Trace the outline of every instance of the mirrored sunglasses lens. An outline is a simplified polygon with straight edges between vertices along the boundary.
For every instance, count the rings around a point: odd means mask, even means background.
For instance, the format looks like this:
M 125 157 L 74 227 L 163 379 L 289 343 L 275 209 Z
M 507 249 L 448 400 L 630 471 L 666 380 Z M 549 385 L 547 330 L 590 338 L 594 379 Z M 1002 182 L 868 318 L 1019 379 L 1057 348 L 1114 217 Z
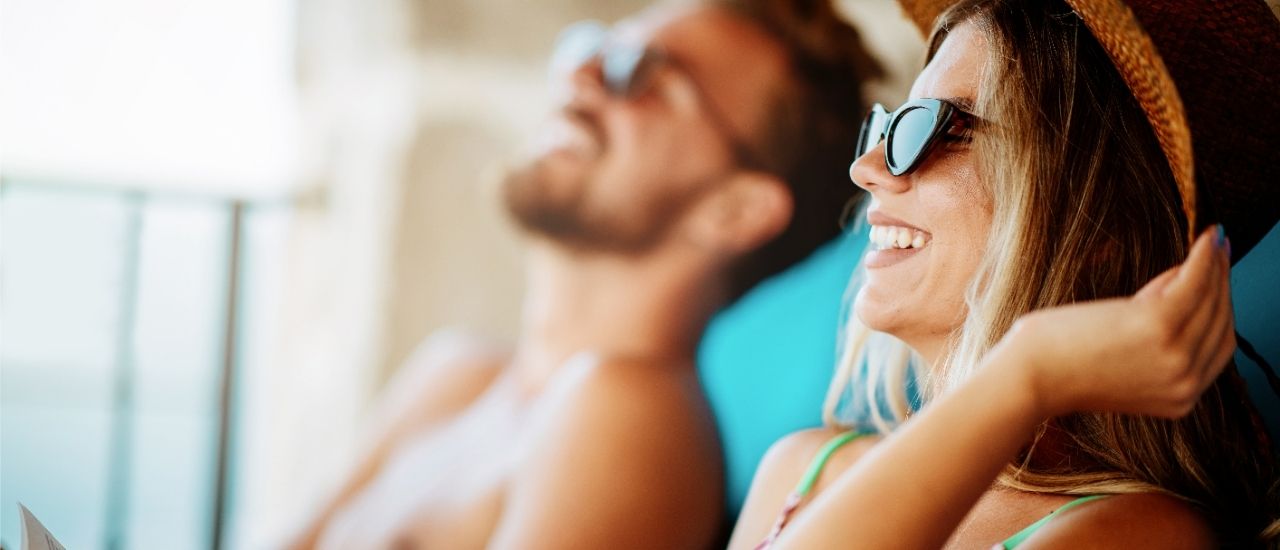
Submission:
M 656 63 L 650 52 L 641 46 L 619 45 L 609 49 L 603 57 L 602 62 L 602 70 L 605 83 L 611 92 L 622 97 L 631 97 L 641 92 L 651 78 Z
M 868 148 L 868 137 L 873 113 L 869 112 L 864 117 L 858 136 L 858 140 L 856 145 L 854 157 L 855 159 L 864 155 Z
M 887 158 L 888 166 L 895 170 L 904 170 L 913 163 L 924 147 L 934 125 L 934 115 L 929 109 L 917 107 L 911 109 L 900 115 L 891 131 L 891 137 L 888 145 Z
M 554 75 L 562 75 L 574 71 L 586 63 L 600 51 L 608 36 L 608 29 L 603 24 L 593 21 L 583 21 L 569 26 L 563 30 L 557 38 L 549 64 L 549 71 Z
M 859 135 L 859 139 L 855 158 L 861 157 L 874 148 L 881 141 L 884 131 L 884 123 L 888 116 L 882 106 L 875 104 L 865 117 Z

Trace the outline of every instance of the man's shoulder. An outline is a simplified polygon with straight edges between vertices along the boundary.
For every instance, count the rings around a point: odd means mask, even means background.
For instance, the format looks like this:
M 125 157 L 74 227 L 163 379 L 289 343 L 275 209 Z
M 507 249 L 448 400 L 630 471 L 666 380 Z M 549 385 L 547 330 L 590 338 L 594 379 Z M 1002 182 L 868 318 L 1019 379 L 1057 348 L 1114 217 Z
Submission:
M 395 375 L 395 381 L 406 386 L 419 386 L 425 383 L 435 384 L 446 378 L 467 380 L 490 379 L 505 368 L 511 357 L 510 347 L 496 339 L 484 336 L 479 333 L 458 328 L 448 328 L 437 331 L 423 340 L 413 351 Z
M 457 327 L 447 327 L 434 332 L 418 344 L 405 363 L 405 368 L 423 368 L 492 369 L 504 367 L 511 355 L 511 345 L 498 339 L 472 330 Z
M 378 401 L 378 416 L 386 417 L 387 421 L 415 419 L 414 424 L 442 418 L 466 406 L 487 389 L 505 368 L 510 359 L 510 349 L 497 340 L 459 329 L 446 329 L 437 332 L 423 340 L 387 382 L 382 396 Z
M 686 470 L 685 475 L 720 477 L 720 451 L 714 418 L 698 385 L 696 374 L 690 365 L 669 365 L 621 360 L 608 360 L 584 354 L 568 362 L 544 397 L 534 435 L 538 443 L 553 453 L 568 449 L 585 461 L 601 461 L 622 469 L 651 470 L 656 463 L 668 468 Z M 675 479 L 681 477 L 669 471 Z
M 536 539 L 543 548 L 582 546 L 584 538 L 593 539 L 589 546 L 616 547 L 644 539 L 649 546 L 666 548 L 705 547 L 719 530 L 723 491 L 723 474 L 715 426 L 705 402 L 697 392 L 696 381 L 657 365 L 603 360 L 584 354 L 563 365 L 541 397 L 528 435 L 528 453 L 519 463 L 503 523 L 512 523 L 498 538 L 508 543 L 517 531 L 522 545 Z M 594 525 L 593 530 L 582 530 L 582 524 Z
M 643 428 L 653 420 L 668 419 L 684 419 L 686 425 L 693 424 L 690 420 L 711 422 L 711 412 L 700 386 L 691 360 L 648 361 L 606 358 L 583 352 L 569 361 L 549 392 L 569 414 L 606 417 L 615 422 L 637 422 Z

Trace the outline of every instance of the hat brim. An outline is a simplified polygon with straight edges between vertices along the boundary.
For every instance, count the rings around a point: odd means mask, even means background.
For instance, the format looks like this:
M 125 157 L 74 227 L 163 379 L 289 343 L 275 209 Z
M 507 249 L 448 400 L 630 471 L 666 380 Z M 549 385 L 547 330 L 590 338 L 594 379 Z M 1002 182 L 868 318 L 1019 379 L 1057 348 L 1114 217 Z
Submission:
M 1154 43 L 1130 8 L 1122 0 L 1065 0 L 1079 15 L 1112 60 L 1146 115 L 1165 155 L 1175 180 L 1192 241 L 1197 228 L 1196 209 L 1195 165 L 1190 131 L 1184 106 L 1173 79 Z M 898 0 L 908 17 L 926 37 L 931 33 L 938 17 L 947 9 L 956 4 L 955 0 Z

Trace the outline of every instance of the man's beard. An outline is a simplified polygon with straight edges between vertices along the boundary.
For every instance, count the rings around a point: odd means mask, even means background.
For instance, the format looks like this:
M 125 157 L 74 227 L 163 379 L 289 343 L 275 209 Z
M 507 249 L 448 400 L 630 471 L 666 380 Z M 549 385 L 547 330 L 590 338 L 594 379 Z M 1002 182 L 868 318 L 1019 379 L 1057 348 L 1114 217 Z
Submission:
M 502 193 L 506 209 L 520 228 L 530 234 L 578 251 L 606 251 L 624 253 L 641 253 L 651 250 L 666 238 L 693 197 L 686 193 L 661 195 L 660 186 L 646 187 L 653 190 L 650 197 L 641 197 L 626 204 L 599 204 L 591 199 L 593 189 L 611 183 L 597 178 L 592 167 L 571 173 L 558 172 L 545 157 L 540 157 L 507 172 L 502 183 Z M 596 141 L 597 148 L 594 157 L 584 161 L 596 165 L 606 149 L 602 133 L 595 119 L 588 114 L 570 108 L 564 115 L 582 125 Z M 635 223 L 623 223 L 623 218 Z
M 616 205 L 593 204 L 588 198 L 592 187 L 609 183 L 592 179 L 590 173 L 585 173 L 572 182 L 551 182 L 549 172 L 540 160 L 509 172 L 503 181 L 503 197 L 506 209 L 522 231 L 577 251 L 606 251 L 622 253 L 641 253 L 651 250 L 668 236 L 685 205 L 666 197 L 657 197 Z M 619 223 L 619 217 L 624 215 L 636 222 L 631 224 Z M 553 183 L 568 185 L 552 193 Z

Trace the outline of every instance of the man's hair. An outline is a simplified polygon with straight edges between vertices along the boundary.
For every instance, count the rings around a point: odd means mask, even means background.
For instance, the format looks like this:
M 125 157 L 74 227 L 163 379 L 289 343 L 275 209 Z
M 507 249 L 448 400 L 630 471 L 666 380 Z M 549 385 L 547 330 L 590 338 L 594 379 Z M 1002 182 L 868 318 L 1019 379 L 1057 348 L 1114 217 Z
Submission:
M 767 167 L 787 183 L 794 200 L 794 213 L 787 227 L 774 240 L 737 261 L 728 274 L 728 300 L 735 300 L 759 282 L 799 261 L 839 233 L 844 216 L 859 191 L 847 176 L 862 118 L 869 107 L 863 92 L 863 83 L 882 75 L 882 69 L 865 48 L 858 32 L 843 19 L 829 0 L 710 0 L 710 4 L 730 9 L 764 29 L 782 45 L 789 58 L 788 74 L 778 87 L 768 109 L 762 136 L 757 136 Z

